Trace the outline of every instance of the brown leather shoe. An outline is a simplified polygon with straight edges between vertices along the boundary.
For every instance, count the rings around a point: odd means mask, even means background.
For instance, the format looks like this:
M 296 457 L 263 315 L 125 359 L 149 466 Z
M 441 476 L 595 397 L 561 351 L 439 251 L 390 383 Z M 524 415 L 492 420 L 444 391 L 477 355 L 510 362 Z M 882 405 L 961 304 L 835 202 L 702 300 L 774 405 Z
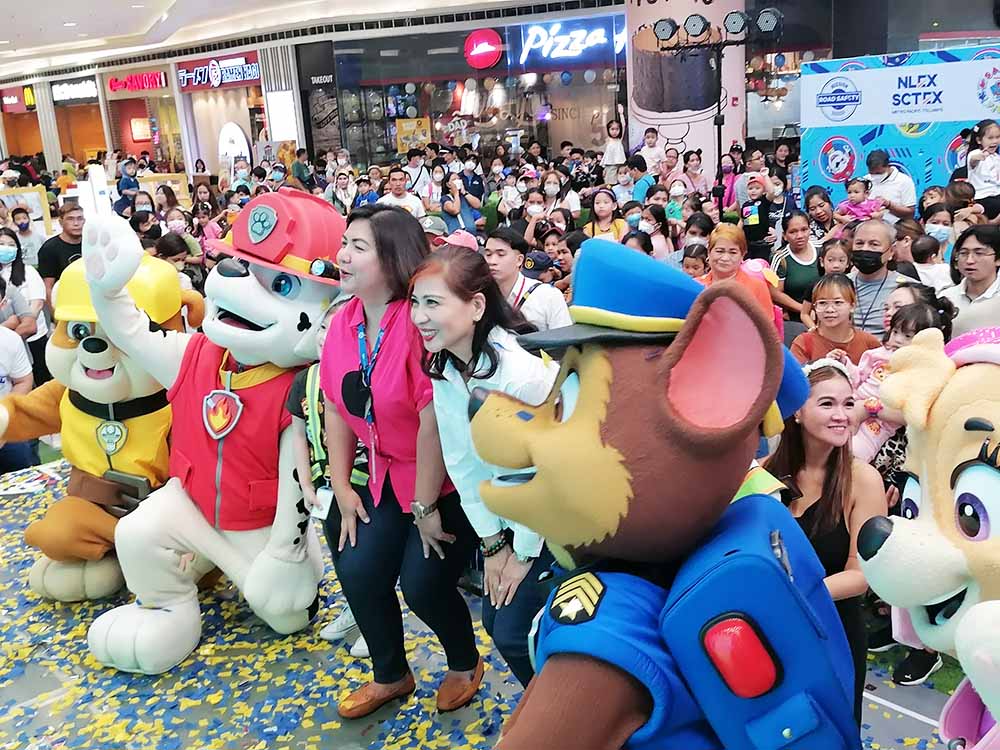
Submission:
M 388 685 L 372 682 L 363 686 L 339 702 L 338 712 L 341 717 L 347 719 L 356 719 L 370 715 L 386 704 L 394 700 L 407 697 L 415 691 L 415 682 L 412 673 L 408 673 L 403 679 Z
M 484 660 L 480 657 L 471 680 L 451 674 L 446 675 L 438 690 L 437 699 L 437 707 L 440 712 L 454 711 L 463 707 L 472 701 L 481 685 L 484 675 Z

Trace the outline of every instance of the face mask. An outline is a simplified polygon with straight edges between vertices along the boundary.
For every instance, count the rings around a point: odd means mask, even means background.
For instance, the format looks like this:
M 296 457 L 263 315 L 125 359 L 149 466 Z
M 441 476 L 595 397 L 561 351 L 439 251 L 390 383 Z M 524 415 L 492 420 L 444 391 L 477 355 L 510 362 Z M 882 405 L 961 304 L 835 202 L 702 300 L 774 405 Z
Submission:
M 0 264 L 7 265 L 11 263 L 16 259 L 17 253 L 17 248 L 10 246 L 4 245 L 0 247 Z
M 683 186 L 679 185 L 673 185 L 669 190 L 669 196 L 673 198 L 677 198 L 682 197 L 686 194 L 686 190 Z
M 854 251 L 851 256 L 852 263 L 861 274 L 872 274 L 883 268 L 882 253 L 871 251 Z
M 552 184 L 546 184 L 544 187 L 544 194 L 550 197 L 554 197 L 558 195 L 560 191 L 560 186 Z
M 168 221 L 167 224 L 168 231 L 175 234 L 183 234 L 187 227 L 187 223 L 183 220 L 177 219 Z
M 340 166 L 345 166 L 348 164 L 348 160 L 343 158 L 337 158 L 337 164 Z
M 424 165 L 424 159 L 421 158 L 417 160 L 417 164 L 415 165 L 419 168 L 422 168 Z
M 626 217 L 626 221 L 630 227 L 635 228 L 639 226 L 641 219 L 641 214 L 632 214 Z
M 442 173 L 433 173 L 432 178 L 433 182 L 438 183 L 442 182 L 444 179 L 444 174 Z
M 186 264 L 182 261 L 176 261 L 172 263 L 176 270 L 180 271 L 184 270 Z
M 275 170 L 271 172 L 271 180 L 277 182 L 282 182 L 285 178 L 285 172 Z
M 503 170 L 503 166 L 501 165 L 496 165 L 491 168 L 493 169 L 492 170 L 493 174 L 498 175 L 502 174 Z
M 155 240 L 161 238 L 162 230 L 159 224 L 154 224 L 150 229 L 145 232 L 145 238 Z
M 947 243 L 950 238 L 951 231 L 951 227 L 946 225 L 934 223 L 929 223 L 925 225 L 925 230 L 926 234 L 941 243 Z
M 552 225 L 557 228 L 564 232 L 566 231 L 566 227 L 565 223 L 557 222 L 552 222 Z
M 516 188 L 518 192 L 523 193 L 527 191 L 528 187 L 526 182 L 520 181 L 516 183 Z
M 722 166 L 722 170 L 724 174 L 728 174 L 733 173 L 734 169 L 733 165 L 727 164 L 726 164 Z
M 17 226 L 19 230 L 23 231 L 27 231 L 30 227 L 30 222 L 18 222 L 16 226 Z
M 617 177 L 618 184 L 622 186 L 628 186 L 631 182 L 631 177 L 627 174 L 622 174 Z
M 544 207 L 536 204 L 531 205 L 527 206 L 526 211 L 529 216 L 538 216 L 544 213 Z
M 242 179 L 246 179 L 248 175 L 248 170 L 244 169 L 238 169 L 236 175 L 237 173 L 237 178 Z
M 700 236 L 687 236 L 685 240 L 685 246 L 699 246 L 706 247 L 708 246 L 708 242 L 707 238 Z
M 250 198 L 245 196 L 241 197 L 238 201 L 238 206 L 242 207 L 246 206 L 250 200 Z
M 463 166 L 465 170 L 470 172 L 474 171 L 476 167 L 476 163 L 470 160 L 465 162 Z
M 654 226 L 651 222 L 644 220 L 640 220 L 638 223 L 638 229 L 648 234 L 652 234 L 654 230 Z
M 135 204 L 135 212 L 142 211 L 152 212 L 152 206 L 148 204 Z

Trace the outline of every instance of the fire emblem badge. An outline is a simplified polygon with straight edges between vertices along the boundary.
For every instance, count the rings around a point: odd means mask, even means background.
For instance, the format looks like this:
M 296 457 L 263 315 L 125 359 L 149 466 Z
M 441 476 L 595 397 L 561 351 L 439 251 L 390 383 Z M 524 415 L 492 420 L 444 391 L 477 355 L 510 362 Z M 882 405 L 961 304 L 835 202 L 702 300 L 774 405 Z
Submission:
M 203 406 L 203 421 L 208 434 L 214 439 L 219 440 L 223 438 L 233 430 L 240 418 L 243 410 L 243 404 L 237 393 L 226 390 L 214 390 L 204 397 Z

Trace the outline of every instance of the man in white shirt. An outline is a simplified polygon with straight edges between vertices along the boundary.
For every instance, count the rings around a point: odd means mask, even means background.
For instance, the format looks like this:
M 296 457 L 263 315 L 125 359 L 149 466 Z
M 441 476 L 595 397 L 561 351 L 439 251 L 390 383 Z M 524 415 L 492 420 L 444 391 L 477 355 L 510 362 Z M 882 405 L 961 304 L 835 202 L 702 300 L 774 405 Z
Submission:
M 865 178 L 871 182 L 870 197 L 881 200 L 886 210 L 882 218 L 893 225 L 900 219 L 914 217 L 916 202 L 915 184 L 911 178 L 890 164 L 888 153 L 882 149 L 876 149 L 869 154 L 866 161 L 869 173 Z
M 12 393 L 25 394 L 30 392 L 33 386 L 32 369 L 25 344 L 19 335 L 9 328 L 0 326 L 0 398 Z M 25 468 L 38 463 L 37 449 L 33 441 L 4 443 L 0 449 L 0 474 Z
M 528 322 L 541 331 L 572 325 L 572 321 L 563 295 L 554 286 L 529 279 L 521 273 L 522 264 L 529 248 L 523 236 L 505 226 L 494 231 L 486 241 L 484 255 L 494 278 L 511 307 L 520 312 Z
M 963 277 L 958 285 L 945 290 L 941 296 L 950 300 L 958 311 L 953 323 L 953 338 L 975 329 L 1000 325 L 1000 260 L 995 247 L 979 239 L 978 230 L 964 240 L 961 248 L 955 251 L 954 263 Z
M 402 167 L 394 167 L 390 170 L 387 182 L 387 192 L 379 199 L 377 203 L 392 205 L 402 208 L 410 213 L 416 218 L 422 218 L 426 212 L 422 201 L 414 195 L 405 191 L 409 176 Z
M 410 192 L 418 196 L 425 195 L 431 181 L 429 170 L 424 166 L 423 155 L 423 150 L 418 148 L 412 148 L 407 153 L 408 160 L 407 165 L 403 167 L 408 176 L 408 183 L 406 189 Z

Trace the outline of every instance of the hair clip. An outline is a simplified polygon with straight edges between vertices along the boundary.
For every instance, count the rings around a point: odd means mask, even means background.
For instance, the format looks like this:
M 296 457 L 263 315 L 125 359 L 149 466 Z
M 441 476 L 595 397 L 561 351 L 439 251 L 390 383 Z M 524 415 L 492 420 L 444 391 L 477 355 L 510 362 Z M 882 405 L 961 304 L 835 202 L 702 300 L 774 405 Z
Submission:
M 841 373 L 850 381 L 851 377 L 847 367 L 842 363 L 829 357 L 824 357 L 805 364 L 802 369 L 805 376 L 807 377 L 817 370 L 829 367 L 834 369 Z

